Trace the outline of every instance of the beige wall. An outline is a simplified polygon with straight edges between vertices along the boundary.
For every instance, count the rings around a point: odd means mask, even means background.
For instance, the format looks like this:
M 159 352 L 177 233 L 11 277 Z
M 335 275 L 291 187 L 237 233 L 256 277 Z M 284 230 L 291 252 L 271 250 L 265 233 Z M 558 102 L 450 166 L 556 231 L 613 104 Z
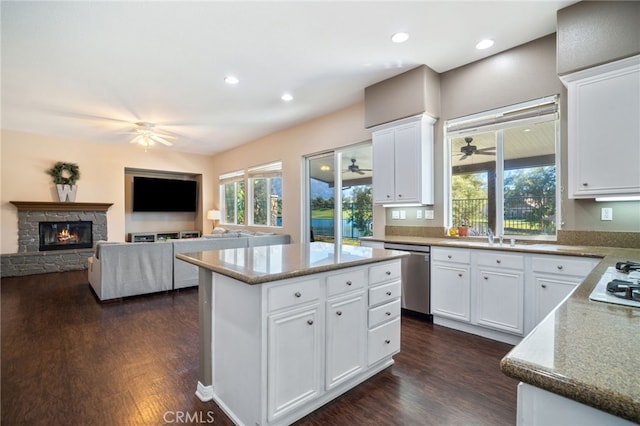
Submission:
M 73 162 L 79 165 L 81 175 L 76 202 L 103 202 L 114 203 L 107 213 L 109 240 L 123 241 L 125 237 L 125 168 L 161 170 L 203 175 L 201 210 L 196 216 L 195 225 L 198 229 L 210 230 L 211 226 L 202 213 L 214 206 L 212 197 L 214 178 L 211 172 L 211 156 L 179 153 L 161 149 L 152 149 L 145 153 L 140 147 L 132 145 L 115 145 L 3 130 L 0 141 L 1 163 L 1 236 L 3 254 L 17 253 L 17 209 L 8 201 L 57 201 L 57 194 L 50 177 L 46 172 L 56 161 Z
M 605 63 L 640 54 L 640 1 L 582 1 L 557 11 L 558 57 L 557 71 L 560 76 Z
M 304 156 L 366 141 L 372 137 L 370 131 L 364 129 L 364 105 L 360 103 L 355 105 L 303 124 L 271 135 L 229 151 L 215 156 L 213 160 L 213 165 L 216 176 L 222 173 L 243 169 L 253 166 L 281 160 L 283 168 L 283 233 L 291 234 L 293 242 L 300 242 L 301 222 L 303 203 L 301 196 L 303 181 L 303 160 Z M 219 192 L 216 186 L 214 193 L 217 201 Z M 260 230 L 256 226 L 253 230 Z

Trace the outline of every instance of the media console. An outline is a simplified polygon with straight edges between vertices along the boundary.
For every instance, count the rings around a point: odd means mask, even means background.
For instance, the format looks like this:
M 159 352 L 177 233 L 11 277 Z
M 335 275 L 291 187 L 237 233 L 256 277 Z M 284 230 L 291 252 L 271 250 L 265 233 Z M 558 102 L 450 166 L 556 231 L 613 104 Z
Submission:
M 198 238 L 201 236 L 199 231 L 184 231 L 168 232 L 153 232 L 133 233 L 129 233 L 127 239 L 128 242 L 151 242 L 162 241 L 170 239 L 177 239 Z

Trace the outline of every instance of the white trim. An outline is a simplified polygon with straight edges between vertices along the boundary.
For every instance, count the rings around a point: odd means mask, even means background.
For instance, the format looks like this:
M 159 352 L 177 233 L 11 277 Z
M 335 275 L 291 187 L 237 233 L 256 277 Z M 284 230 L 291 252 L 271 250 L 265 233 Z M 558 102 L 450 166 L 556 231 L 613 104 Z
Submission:
M 198 380 L 197 387 L 195 394 L 202 402 L 207 402 L 213 400 L 214 394 L 213 385 L 204 385 L 199 381 Z

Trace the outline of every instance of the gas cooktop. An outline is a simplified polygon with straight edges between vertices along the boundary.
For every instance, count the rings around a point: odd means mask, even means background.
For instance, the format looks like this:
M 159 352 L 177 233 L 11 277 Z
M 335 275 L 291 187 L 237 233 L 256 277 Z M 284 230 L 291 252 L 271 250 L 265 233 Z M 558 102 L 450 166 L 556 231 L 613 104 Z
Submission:
M 616 267 L 608 267 L 606 271 L 602 276 L 589 297 L 592 300 L 596 301 L 635 307 L 640 307 L 640 262 L 626 261 L 628 262 L 618 262 Z

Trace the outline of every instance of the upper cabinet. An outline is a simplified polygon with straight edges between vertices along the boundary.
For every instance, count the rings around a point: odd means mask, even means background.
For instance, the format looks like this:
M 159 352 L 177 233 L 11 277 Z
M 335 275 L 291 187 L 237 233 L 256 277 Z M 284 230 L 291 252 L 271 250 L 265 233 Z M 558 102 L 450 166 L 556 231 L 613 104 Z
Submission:
M 568 168 L 569 198 L 589 198 L 613 196 L 640 196 L 640 56 L 636 56 L 577 72 L 560 77 L 568 91 Z
M 424 114 L 419 115 L 374 128 L 372 135 L 373 157 L 373 198 L 375 204 L 397 204 L 401 203 L 424 204 L 433 204 L 434 193 L 433 172 L 433 127 L 435 119 Z

